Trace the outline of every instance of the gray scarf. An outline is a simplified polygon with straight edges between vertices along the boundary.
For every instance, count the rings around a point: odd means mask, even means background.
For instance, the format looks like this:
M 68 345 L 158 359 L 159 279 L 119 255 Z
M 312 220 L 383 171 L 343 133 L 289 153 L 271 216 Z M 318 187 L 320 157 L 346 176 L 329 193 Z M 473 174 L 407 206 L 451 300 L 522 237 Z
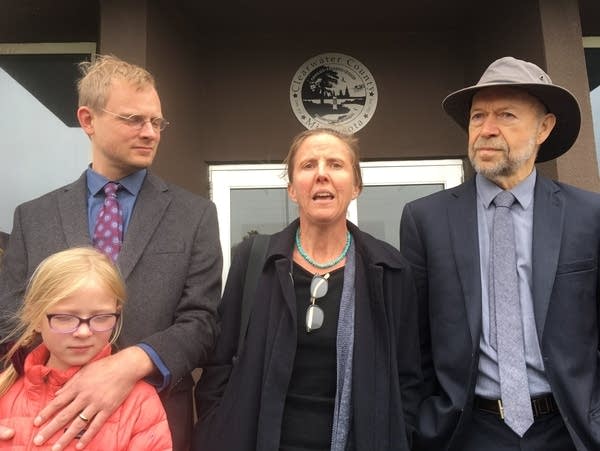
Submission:
M 344 279 L 339 312 L 336 345 L 337 377 L 336 392 L 331 444 L 331 451 L 347 451 L 348 438 L 351 427 L 352 411 L 352 378 L 354 331 L 355 301 L 355 249 L 353 239 L 347 255 L 344 273 Z

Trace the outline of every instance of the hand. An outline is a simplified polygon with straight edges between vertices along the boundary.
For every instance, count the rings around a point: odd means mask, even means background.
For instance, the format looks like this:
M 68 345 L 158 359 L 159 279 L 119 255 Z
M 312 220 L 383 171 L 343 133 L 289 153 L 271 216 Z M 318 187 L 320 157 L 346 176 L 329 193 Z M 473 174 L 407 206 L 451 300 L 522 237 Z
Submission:
M 4 426 L 0 425 L 0 441 L 8 440 L 12 439 L 15 433 L 15 430 Z
M 42 409 L 34 420 L 34 426 L 40 426 L 45 424 L 34 438 L 34 445 L 41 445 L 58 431 L 68 427 L 52 447 L 52 451 L 58 451 L 65 448 L 83 429 L 87 428 L 77 444 L 75 449 L 83 449 L 90 442 L 113 412 L 121 405 L 133 388 L 136 382 L 152 372 L 153 365 L 149 357 L 141 348 L 134 346 L 86 365 L 58 391 L 56 397 Z

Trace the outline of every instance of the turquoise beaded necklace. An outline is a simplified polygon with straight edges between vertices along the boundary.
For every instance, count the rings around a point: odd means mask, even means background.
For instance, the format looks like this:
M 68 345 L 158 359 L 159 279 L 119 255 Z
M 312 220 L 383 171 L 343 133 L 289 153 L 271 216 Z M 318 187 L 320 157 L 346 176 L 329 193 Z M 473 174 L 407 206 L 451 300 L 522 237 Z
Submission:
M 345 246 L 340 255 L 336 258 L 332 260 L 325 263 L 319 263 L 312 259 L 306 252 L 303 248 L 301 244 L 300 237 L 300 228 L 298 228 L 295 235 L 295 243 L 298 251 L 301 256 L 309 263 L 315 267 L 321 269 L 326 269 L 334 266 L 344 259 L 346 256 L 350 246 L 352 240 L 352 236 L 349 231 L 347 231 L 346 238 L 346 242 Z

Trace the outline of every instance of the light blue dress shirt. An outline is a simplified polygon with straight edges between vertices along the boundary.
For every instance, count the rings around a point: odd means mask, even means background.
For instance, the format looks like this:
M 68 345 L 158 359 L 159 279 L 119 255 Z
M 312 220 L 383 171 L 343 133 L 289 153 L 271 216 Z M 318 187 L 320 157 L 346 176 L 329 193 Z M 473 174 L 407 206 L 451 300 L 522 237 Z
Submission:
M 142 169 L 120 180 L 113 180 L 113 182 L 117 182 L 123 187 L 117 191 L 117 198 L 123 214 L 123 240 L 125 240 L 127 230 L 136 200 L 147 173 L 147 169 Z M 103 188 L 110 180 L 94 171 L 92 168 L 88 168 L 86 172 L 87 177 L 88 197 L 88 219 L 90 237 L 93 239 L 95 223 L 104 202 L 104 195 Z
M 523 324 L 526 363 L 530 395 L 534 397 L 551 392 L 546 376 L 538 339 L 535 321 L 532 291 L 532 256 L 534 193 L 536 177 L 536 169 L 518 185 L 510 190 L 517 200 L 511 209 L 514 224 L 518 281 Z M 490 272 L 490 243 L 495 205 L 491 202 L 502 189 L 478 173 L 476 177 L 477 199 L 477 209 L 482 293 L 482 332 L 480 338 L 479 372 L 475 391 L 477 395 L 491 399 L 500 399 L 499 374 L 497 352 L 490 345 L 489 286 Z

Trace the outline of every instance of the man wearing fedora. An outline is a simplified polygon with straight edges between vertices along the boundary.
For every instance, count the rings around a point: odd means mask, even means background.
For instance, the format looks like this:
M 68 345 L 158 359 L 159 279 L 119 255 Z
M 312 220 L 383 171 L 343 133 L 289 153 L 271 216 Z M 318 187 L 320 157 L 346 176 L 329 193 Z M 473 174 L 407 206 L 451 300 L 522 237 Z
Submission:
M 577 101 L 570 92 L 554 83 L 537 65 L 506 56 L 490 64 L 477 84 L 450 94 L 443 102 L 444 109 L 468 134 L 468 155 L 477 175 L 461 185 L 412 202 L 404 208 L 400 230 L 401 251 L 413 266 L 419 295 L 424 387 L 416 449 L 473 451 L 490 450 L 560 451 L 600 449 L 599 261 L 600 237 L 600 195 L 550 180 L 537 173 L 535 163 L 554 159 L 569 150 L 578 136 L 581 118 Z

